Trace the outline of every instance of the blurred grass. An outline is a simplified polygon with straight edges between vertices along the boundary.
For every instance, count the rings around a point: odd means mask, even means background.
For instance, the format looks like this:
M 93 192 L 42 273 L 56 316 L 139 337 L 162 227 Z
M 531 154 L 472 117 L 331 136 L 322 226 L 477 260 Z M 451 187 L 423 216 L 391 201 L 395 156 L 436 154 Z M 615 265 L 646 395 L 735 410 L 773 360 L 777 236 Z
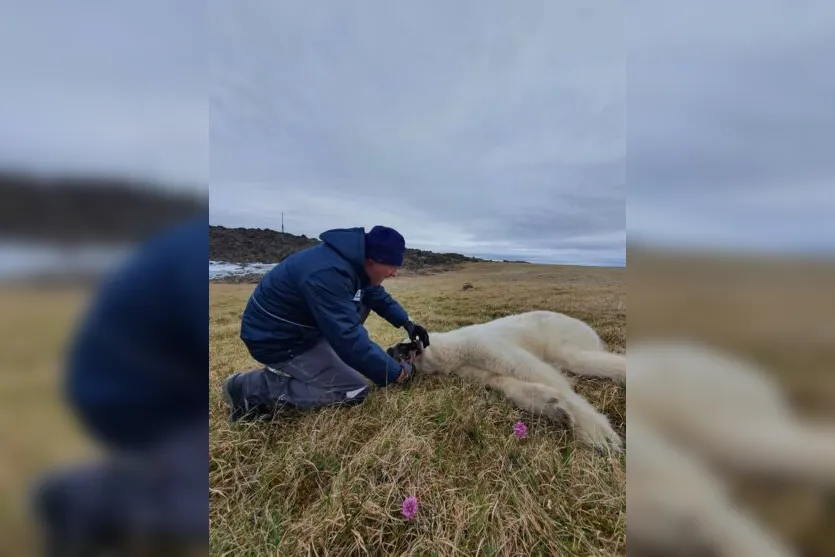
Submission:
M 50 468 L 93 456 L 97 451 L 76 422 L 74 415 L 65 405 L 60 392 L 60 381 L 66 345 L 75 329 L 75 322 L 87 303 L 92 288 L 80 286 L 32 286 L 6 283 L 0 286 L 0 339 L 0 448 L 0 538 L 10 554 L 30 555 L 32 550 L 32 534 L 27 517 L 24 498 L 31 482 Z
M 354 555 L 625 555 L 625 471 L 622 462 L 605 460 L 575 446 L 569 434 L 542 420 L 532 419 L 493 392 L 464 380 L 416 377 L 409 387 L 377 390 L 359 407 L 327 410 L 280 421 L 230 427 L 219 392 L 221 381 L 231 373 L 256 366 L 238 338 L 240 313 L 254 285 L 210 285 L 210 508 L 212 554 L 241 556 L 323 554 Z M 623 351 L 626 342 L 625 269 L 474 263 L 457 272 L 387 281 L 385 286 L 417 320 L 436 332 L 533 309 L 561 311 L 589 322 L 613 349 Z M 624 435 L 625 393 L 607 381 L 579 378 L 576 389 L 610 417 L 620 433 Z M 367 324 L 372 338 L 384 347 L 403 335 L 373 313 Z M 421 504 L 417 517 L 408 523 L 399 515 L 401 502 L 413 494 Z M 519 442 L 512 435 L 512 425 L 520 418 L 529 425 L 529 438 Z M 468 281 L 475 288 L 461 290 Z

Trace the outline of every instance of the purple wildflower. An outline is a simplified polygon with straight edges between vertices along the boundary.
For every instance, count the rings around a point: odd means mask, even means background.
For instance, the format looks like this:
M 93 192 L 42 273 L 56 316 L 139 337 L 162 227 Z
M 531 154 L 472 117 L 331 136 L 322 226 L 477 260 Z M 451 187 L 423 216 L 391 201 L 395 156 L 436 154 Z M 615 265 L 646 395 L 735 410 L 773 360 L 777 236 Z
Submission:
M 402 513 L 407 520 L 411 520 L 417 512 L 418 508 L 418 502 L 415 496 L 410 496 L 405 499 L 402 505 Z
M 523 422 L 519 421 L 514 426 L 513 430 L 516 437 L 520 439 L 527 437 L 527 427 Z

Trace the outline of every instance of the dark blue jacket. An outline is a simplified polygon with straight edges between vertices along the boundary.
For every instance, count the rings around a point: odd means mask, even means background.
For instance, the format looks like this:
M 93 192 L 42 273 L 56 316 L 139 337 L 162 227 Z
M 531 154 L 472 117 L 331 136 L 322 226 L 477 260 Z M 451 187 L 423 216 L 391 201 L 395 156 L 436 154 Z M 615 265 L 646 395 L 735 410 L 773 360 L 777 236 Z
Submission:
M 65 384 L 70 402 L 96 437 L 112 446 L 135 449 L 146 446 L 194 420 L 205 420 L 208 410 L 207 374 L 208 364 L 208 281 L 206 275 L 208 256 L 208 212 L 201 217 L 160 232 L 141 245 L 112 273 L 102 282 L 76 330 L 68 354 Z
M 292 254 L 268 272 L 254 290 L 243 313 L 240 336 L 254 359 L 266 365 L 279 364 L 309 349 L 324 337 L 343 361 L 380 386 L 393 382 L 401 370 L 400 364 L 369 338 L 360 317 L 362 303 L 397 328 L 402 327 L 409 318 L 405 310 L 380 286 L 371 286 L 364 270 L 365 251 L 364 228 L 354 228 L 329 230 L 320 235 L 321 244 Z

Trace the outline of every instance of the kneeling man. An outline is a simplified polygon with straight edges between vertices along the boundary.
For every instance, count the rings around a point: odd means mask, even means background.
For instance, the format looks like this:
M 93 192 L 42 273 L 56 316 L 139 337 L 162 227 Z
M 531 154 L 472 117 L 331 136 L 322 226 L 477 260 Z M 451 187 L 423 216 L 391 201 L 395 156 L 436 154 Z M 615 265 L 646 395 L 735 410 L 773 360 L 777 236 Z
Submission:
M 265 367 L 233 375 L 224 382 L 224 396 L 231 409 L 231 419 L 269 414 L 282 407 L 308 410 L 332 404 L 355 404 L 364 400 L 370 387 L 369 380 L 381 387 L 406 381 L 411 374 L 411 363 L 394 359 L 370 339 L 363 324 L 372 309 L 394 327 L 405 328 L 411 339 L 420 339 L 425 347 L 430 345 L 426 329 L 412 321 L 402 306 L 381 287 L 385 279 L 394 276 L 403 263 L 405 252 L 405 239 L 395 230 L 381 225 L 366 233 L 362 227 L 329 230 L 320 235 L 322 243 L 289 256 L 264 276 L 251 295 L 243 313 L 240 336 L 253 358 Z

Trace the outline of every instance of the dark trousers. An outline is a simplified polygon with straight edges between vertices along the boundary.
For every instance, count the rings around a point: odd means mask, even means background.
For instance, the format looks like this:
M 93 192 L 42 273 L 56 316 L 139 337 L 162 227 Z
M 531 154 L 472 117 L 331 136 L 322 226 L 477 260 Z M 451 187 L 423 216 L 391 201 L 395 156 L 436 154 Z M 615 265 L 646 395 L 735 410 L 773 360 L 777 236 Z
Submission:
M 148 555 L 174 551 L 174 547 L 204 547 L 209 533 L 207 459 L 208 421 L 204 418 L 174 431 L 151 448 L 137 455 L 115 455 L 98 463 L 76 466 L 52 473 L 39 481 L 33 492 L 33 510 L 42 530 L 42 554 L 46 557 L 96 555 L 108 547 L 119 555 L 126 547 L 150 546 Z
M 308 410 L 336 404 L 355 404 L 363 401 L 367 395 L 370 387 L 368 379 L 342 361 L 330 345 L 323 339 L 311 349 L 282 364 L 269 364 L 261 368 L 239 374 L 235 379 L 233 402 L 243 413 L 268 414 L 278 407 L 285 407 L 301 410 Z M 369 309 L 363 306 L 361 316 L 362 324 L 367 320 Z

